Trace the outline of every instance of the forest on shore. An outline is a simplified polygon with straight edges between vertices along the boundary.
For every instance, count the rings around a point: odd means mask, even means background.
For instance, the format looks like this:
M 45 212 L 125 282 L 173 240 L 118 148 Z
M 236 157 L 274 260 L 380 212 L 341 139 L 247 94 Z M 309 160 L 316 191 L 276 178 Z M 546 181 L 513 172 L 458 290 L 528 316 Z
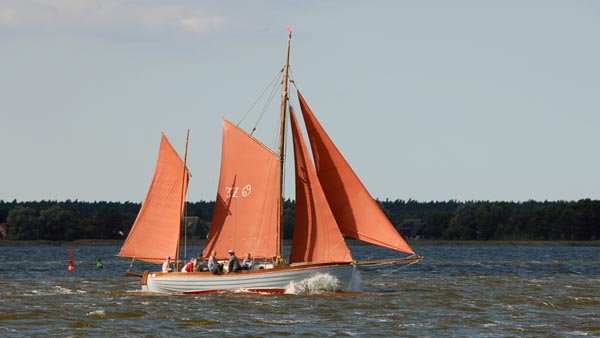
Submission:
M 580 241 L 600 240 L 600 200 L 583 199 L 578 201 L 534 201 L 516 202 L 464 201 L 422 202 L 411 200 L 377 200 L 382 209 L 397 229 L 407 238 L 458 240 L 557 240 Z M 35 240 L 68 241 L 84 239 L 122 239 L 127 235 L 142 204 L 129 202 L 43 201 L 0 201 L 0 237 L 11 240 Z M 208 232 L 215 201 L 187 202 L 185 214 L 188 226 L 187 237 L 204 240 Z M 284 239 L 292 239 L 295 202 L 287 199 L 284 205 Z

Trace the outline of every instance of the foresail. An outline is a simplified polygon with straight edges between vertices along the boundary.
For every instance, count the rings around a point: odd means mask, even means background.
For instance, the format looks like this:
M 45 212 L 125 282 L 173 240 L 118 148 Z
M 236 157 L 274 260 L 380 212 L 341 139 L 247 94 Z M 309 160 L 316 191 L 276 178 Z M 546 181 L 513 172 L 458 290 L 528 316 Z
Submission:
M 351 237 L 381 246 L 412 254 L 414 252 L 394 227 L 369 193 L 317 120 L 299 91 L 298 96 L 314 159 L 318 177 L 330 206 L 342 233 Z
M 296 117 L 292 108 L 290 108 L 293 144 L 294 148 L 296 191 L 296 200 L 294 230 L 290 259 L 290 263 L 309 262 L 349 262 L 353 260 L 328 204 L 309 155 L 302 135 L 299 129 Z
M 182 191 L 185 196 L 189 174 L 186 169 L 185 181 L 183 177 L 183 162 L 164 134 L 162 134 L 158 158 L 151 184 L 135 221 L 118 255 L 122 257 L 133 257 L 145 261 L 159 263 L 163 261 L 167 255 L 175 257 L 180 230 L 180 224 L 182 208 Z
M 278 192 L 277 185 L 278 156 L 257 140 L 224 118 L 223 124 L 221 168 L 215 207 L 203 256 L 208 257 L 212 251 L 216 249 L 218 258 L 228 258 L 227 250 L 234 249 L 239 256 L 250 252 L 254 258 L 273 258 L 276 253 L 277 229 L 276 225 Z

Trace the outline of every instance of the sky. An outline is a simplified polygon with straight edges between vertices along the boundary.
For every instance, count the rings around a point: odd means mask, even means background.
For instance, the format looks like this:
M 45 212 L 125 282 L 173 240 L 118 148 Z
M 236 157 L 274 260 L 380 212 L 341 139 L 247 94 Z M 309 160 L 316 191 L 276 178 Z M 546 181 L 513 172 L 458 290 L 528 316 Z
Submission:
M 426 201 L 469 200 L 507 201 L 600 199 L 600 1 L 396 1 L 280 1 L 232 1 L 0 0 L 0 200 L 142 201 L 150 184 L 162 131 L 180 153 L 184 153 L 186 132 L 189 128 L 188 165 L 192 173 L 188 194 L 188 201 L 215 200 L 220 162 L 221 118 L 239 122 L 284 64 L 288 25 L 293 29 L 290 65 L 294 80 L 319 120 L 374 198 Z M 268 121 L 278 119 L 279 103 L 270 104 L 256 134 L 268 145 L 274 145 Z M 293 197 L 292 179 L 286 180 L 286 196 Z

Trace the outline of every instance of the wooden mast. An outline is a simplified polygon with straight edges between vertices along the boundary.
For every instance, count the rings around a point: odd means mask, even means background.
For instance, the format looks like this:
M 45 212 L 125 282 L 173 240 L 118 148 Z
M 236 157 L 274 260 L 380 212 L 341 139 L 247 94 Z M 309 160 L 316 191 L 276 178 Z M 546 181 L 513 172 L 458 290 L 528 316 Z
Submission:
M 277 250 L 274 265 L 279 266 L 285 265 L 285 260 L 282 255 L 283 239 L 283 193 L 285 149 L 285 124 L 287 111 L 289 72 L 289 63 L 291 39 L 292 30 L 289 26 L 287 29 L 288 35 L 288 40 L 286 56 L 286 61 L 284 69 L 283 89 L 281 101 L 280 133 L 279 154 L 279 191 L 277 222 Z
M 180 261 L 181 231 L 182 227 L 185 227 L 184 220 L 184 210 L 183 206 L 185 202 L 186 170 L 187 155 L 189 135 L 189 128 L 187 131 L 184 155 L 182 177 L 182 190 L 180 202 L 180 226 L 179 235 L 177 243 L 176 258 L 175 266 L 176 266 L 175 270 L 176 272 L 180 270 L 180 266 L 181 262 Z

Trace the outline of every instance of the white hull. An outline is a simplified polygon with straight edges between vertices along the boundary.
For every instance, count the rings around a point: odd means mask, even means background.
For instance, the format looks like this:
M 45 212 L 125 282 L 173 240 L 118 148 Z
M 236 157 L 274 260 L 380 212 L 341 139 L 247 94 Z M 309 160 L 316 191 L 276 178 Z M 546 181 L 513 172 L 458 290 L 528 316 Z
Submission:
M 291 282 L 298 282 L 313 277 L 318 274 L 327 274 L 336 278 L 339 282 L 339 287 L 346 291 L 358 290 L 360 280 L 356 266 L 352 264 L 320 264 L 270 269 L 252 270 L 235 273 L 227 273 L 220 275 L 215 275 L 209 272 L 176 273 L 145 272 L 142 281 L 142 290 L 163 293 L 200 293 L 217 292 L 227 290 L 247 290 L 257 292 L 269 292 L 282 293 Z

